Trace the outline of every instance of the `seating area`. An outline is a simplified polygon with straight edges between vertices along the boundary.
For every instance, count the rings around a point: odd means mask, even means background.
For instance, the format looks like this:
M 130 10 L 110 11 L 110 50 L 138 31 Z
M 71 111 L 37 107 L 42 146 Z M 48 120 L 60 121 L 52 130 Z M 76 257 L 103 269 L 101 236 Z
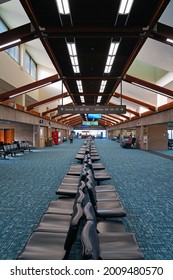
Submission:
M 31 260 L 52 259 L 56 260 L 70 259 L 70 255 L 72 248 L 75 244 L 77 238 L 80 239 L 81 249 L 81 259 L 101 259 L 105 260 L 110 259 L 144 259 L 143 254 L 141 253 L 134 233 L 126 232 L 123 220 L 127 215 L 120 200 L 115 186 L 110 184 L 101 183 L 110 179 L 111 177 L 105 169 L 103 164 L 100 162 L 95 163 L 95 157 L 99 157 L 93 140 L 86 140 L 77 155 L 82 155 L 83 159 L 81 163 L 81 157 L 77 157 L 78 162 L 71 165 L 67 173 L 64 177 L 62 181 L 56 188 L 57 199 L 50 202 L 46 210 L 40 219 L 39 223 L 30 236 L 24 247 L 16 259 Z
M 136 137 L 128 137 L 124 139 L 125 140 L 121 142 L 120 146 L 123 148 L 129 148 L 127 149 L 132 148 L 136 148 Z
M 21 142 L 15 142 L 12 144 L 4 144 L 2 143 L 0 147 L 0 158 L 7 159 L 8 159 L 8 156 L 14 157 L 18 154 L 20 153 L 24 153 L 26 151 L 30 151 L 33 147 L 32 148 L 28 141 L 23 141 Z
M 168 149 L 172 149 L 173 147 L 173 139 L 168 139 Z

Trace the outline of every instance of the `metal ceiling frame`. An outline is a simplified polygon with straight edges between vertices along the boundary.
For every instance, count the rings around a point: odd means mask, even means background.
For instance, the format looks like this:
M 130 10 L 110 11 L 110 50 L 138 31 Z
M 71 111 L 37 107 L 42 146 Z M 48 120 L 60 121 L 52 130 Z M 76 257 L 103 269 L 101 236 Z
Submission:
M 127 96 L 118 94 L 116 90 L 119 84 L 122 80 L 125 82 L 149 88 L 149 90 L 154 91 L 167 97 L 173 98 L 173 91 L 156 85 L 132 76 L 126 74 L 127 71 L 145 42 L 147 38 L 151 38 L 173 46 L 173 44 L 166 42 L 166 38 L 173 38 L 173 28 L 157 22 L 163 11 L 166 7 L 169 1 L 160 1 L 155 10 L 154 15 L 149 25 L 150 26 L 139 28 L 134 27 L 112 28 L 107 28 L 73 27 L 63 27 L 59 28 L 49 27 L 40 27 L 38 23 L 37 17 L 34 13 L 28 0 L 20 0 L 20 2 L 27 14 L 31 22 L 31 23 L 21 26 L 0 34 L 0 44 L 4 44 L 10 40 L 16 40 L 20 35 L 21 42 L 16 45 L 23 43 L 39 38 L 41 41 L 55 68 L 59 74 L 32 83 L 4 93 L 0 95 L 0 101 L 8 100 L 11 96 L 23 94 L 35 90 L 39 87 L 44 87 L 46 83 L 53 83 L 62 80 L 67 88 L 68 93 L 64 93 L 27 106 L 27 110 L 31 110 L 35 108 L 64 97 L 71 96 L 74 105 L 76 105 L 76 101 L 74 97 L 79 95 L 71 92 L 67 82 L 70 80 L 91 80 L 111 80 L 115 82 L 114 88 L 110 94 L 100 93 L 90 93 L 91 96 L 107 96 L 107 103 L 114 104 L 109 102 L 112 96 L 116 98 L 121 98 L 145 107 L 154 113 L 158 110 L 155 106 Z M 138 38 L 138 42 L 136 46 L 127 61 L 123 69 L 121 77 L 105 76 L 90 76 L 92 77 L 84 76 L 75 76 L 63 77 L 61 68 L 52 50 L 47 39 L 50 38 L 62 38 L 66 37 L 83 38 L 107 38 L 111 36 L 113 38 Z M 139 113 L 127 108 L 127 112 L 131 113 L 136 117 L 140 117 Z M 42 117 L 49 113 L 58 110 L 55 108 L 42 112 Z M 122 114 L 122 117 L 129 120 L 130 118 Z M 89 94 L 87 92 L 80 95 L 86 96 Z M 4 48 L 0 50 L 6 49 Z

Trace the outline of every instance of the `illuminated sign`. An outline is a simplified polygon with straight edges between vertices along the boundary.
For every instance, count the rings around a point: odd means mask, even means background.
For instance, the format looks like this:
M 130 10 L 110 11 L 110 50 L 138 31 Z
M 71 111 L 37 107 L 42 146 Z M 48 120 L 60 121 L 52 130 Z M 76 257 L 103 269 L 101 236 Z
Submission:
M 122 105 L 108 106 L 71 106 L 59 105 L 58 108 L 58 113 L 61 114 L 125 114 L 126 112 L 126 105 Z

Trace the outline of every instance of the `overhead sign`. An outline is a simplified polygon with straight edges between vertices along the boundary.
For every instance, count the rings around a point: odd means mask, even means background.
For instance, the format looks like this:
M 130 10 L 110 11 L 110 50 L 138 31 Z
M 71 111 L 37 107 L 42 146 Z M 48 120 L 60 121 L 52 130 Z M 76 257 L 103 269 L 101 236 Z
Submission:
M 88 126 L 97 126 L 98 125 L 98 121 L 83 121 L 82 124 Z
M 71 106 L 59 105 L 58 108 L 58 113 L 61 114 L 125 114 L 126 112 L 126 105 L 122 105 L 108 106 Z

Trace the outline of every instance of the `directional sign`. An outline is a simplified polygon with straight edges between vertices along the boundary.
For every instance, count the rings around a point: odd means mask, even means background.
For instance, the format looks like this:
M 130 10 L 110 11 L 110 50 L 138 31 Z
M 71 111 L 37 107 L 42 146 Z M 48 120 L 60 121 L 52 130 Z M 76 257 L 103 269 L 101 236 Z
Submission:
M 58 108 L 58 113 L 61 114 L 125 114 L 126 112 L 126 105 L 122 105 L 108 106 L 69 106 L 59 105 Z

